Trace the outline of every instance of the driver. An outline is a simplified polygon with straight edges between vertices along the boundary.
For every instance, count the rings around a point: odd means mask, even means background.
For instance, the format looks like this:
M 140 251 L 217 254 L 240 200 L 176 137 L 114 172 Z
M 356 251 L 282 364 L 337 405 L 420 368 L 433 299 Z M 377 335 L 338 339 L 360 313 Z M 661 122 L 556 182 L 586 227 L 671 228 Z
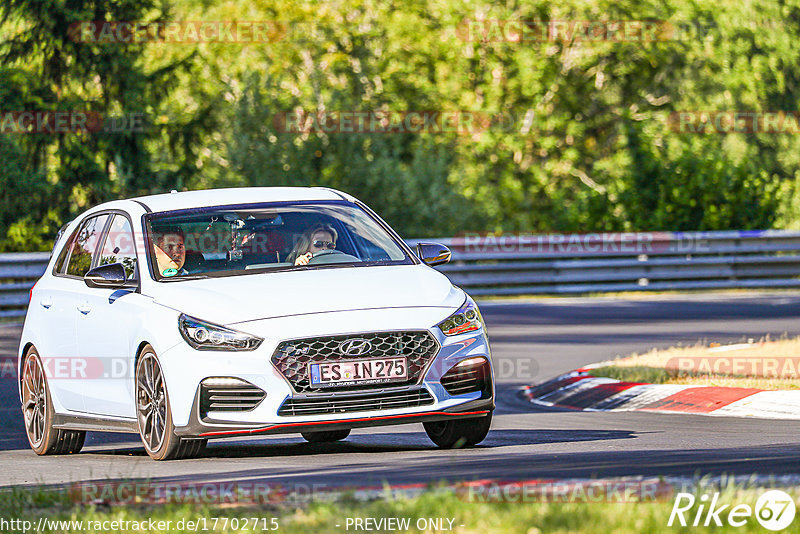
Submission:
M 325 224 L 321 224 L 312 227 L 304 232 L 299 238 L 292 251 L 287 258 L 287 262 L 293 263 L 297 266 L 307 265 L 314 254 L 327 249 L 335 249 L 338 235 L 335 229 L 329 225 Z
M 155 241 L 154 248 L 157 261 L 159 274 L 163 276 L 172 276 L 188 274 L 188 271 L 184 267 L 186 257 L 184 232 L 179 226 L 172 227 L 160 228 L 154 231 Z

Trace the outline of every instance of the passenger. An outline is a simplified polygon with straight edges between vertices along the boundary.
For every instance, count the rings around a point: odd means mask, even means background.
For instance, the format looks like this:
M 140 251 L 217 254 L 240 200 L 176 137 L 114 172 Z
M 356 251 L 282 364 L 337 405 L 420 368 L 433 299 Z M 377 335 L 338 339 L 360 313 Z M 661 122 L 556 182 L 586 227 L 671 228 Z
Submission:
M 287 258 L 287 262 L 292 263 L 297 266 L 307 265 L 309 261 L 315 253 L 328 249 L 335 249 L 338 235 L 335 229 L 329 225 L 325 224 L 320 224 L 310 228 L 301 235 L 292 251 Z

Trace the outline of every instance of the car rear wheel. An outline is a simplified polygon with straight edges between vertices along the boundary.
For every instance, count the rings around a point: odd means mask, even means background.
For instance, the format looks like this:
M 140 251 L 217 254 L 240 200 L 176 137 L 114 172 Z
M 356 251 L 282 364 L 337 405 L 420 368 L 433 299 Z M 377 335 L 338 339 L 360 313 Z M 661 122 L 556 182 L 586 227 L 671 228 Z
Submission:
M 470 447 L 476 445 L 484 440 L 488 433 L 492 419 L 491 411 L 488 415 L 480 418 L 474 418 L 444 421 L 437 421 L 424 423 L 424 427 L 429 437 L 438 447 L 448 449 Z
M 54 410 L 52 400 L 41 360 L 35 348 L 31 347 L 25 357 L 23 369 L 21 386 L 22 396 L 22 408 L 26 433 L 30 446 L 37 455 L 71 454 L 80 452 L 85 440 L 85 431 L 62 430 L 53 428 Z
M 333 442 L 343 440 L 349 436 L 351 429 L 345 429 L 343 430 L 322 431 L 314 432 L 305 432 L 301 434 L 307 441 L 312 443 Z
M 155 460 L 166 460 L 190 458 L 196 456 L 205 448 L 207 440 L 182 438 L 175 435 L 168 394 L 163 373 L 153 348 L 148 344 L 143 350 L 136 367 L 136 397 L 137 419 L 141 438 L 148 455 Z

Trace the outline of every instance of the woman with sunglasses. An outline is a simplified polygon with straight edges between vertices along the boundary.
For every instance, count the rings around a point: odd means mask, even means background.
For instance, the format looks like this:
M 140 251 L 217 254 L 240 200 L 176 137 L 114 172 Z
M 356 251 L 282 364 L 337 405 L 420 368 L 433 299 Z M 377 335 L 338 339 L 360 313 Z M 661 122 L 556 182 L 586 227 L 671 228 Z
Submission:
M 329 225 L 325 224 L 320 224 L 310 228 L 301 235 L 292 251 L 287 258 L 287 262 L 293 263 L 297 266 L 307 265 L 314 254 L 323 250 L 336 248 L 336 242 L 338 235 L 335 229 Z

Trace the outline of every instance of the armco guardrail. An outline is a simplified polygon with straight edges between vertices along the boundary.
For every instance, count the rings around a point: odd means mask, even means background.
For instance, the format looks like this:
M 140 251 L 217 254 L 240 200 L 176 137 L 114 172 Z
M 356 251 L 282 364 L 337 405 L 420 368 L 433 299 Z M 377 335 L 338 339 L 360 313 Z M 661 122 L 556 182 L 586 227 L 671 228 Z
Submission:
M 603 292 L 688 289 L 800 287 L 800 232 L 769 230 L 763 231 L 683 232 L 661 232 L 586 234 L 516 235 L 495 236 L 467 235 L 455 238 L 411 240 L 409 245 L 422 241 L 439 242 L 451 248 L 452 261 L 438 268 L 450 279 L 473 295 L 573 294 Z
M 452 262 L 437 268 L 474 296 L 542 294 L 564 294 L 683 289 L 750 288 L 783 288 L 800 287 L 800 231 L 767 230 L 761 231 L 612 233 L 597 234 L 507 235 L 503 236 L 471 235 L 449 238 L 409 240 L 411 246 L 421 241 L 442 243 L 452 249 Z M 28 301 L 28 291 L 43 271 L 49 257 L 48 253 L 0 254 L 0 317 L 23 317 Z
M 50 253 L 8 253 L 0 255 L 0 317 L 24 317 L 29 298 L 29 291 L 35 282 L 43 273 L 50 257 Z

